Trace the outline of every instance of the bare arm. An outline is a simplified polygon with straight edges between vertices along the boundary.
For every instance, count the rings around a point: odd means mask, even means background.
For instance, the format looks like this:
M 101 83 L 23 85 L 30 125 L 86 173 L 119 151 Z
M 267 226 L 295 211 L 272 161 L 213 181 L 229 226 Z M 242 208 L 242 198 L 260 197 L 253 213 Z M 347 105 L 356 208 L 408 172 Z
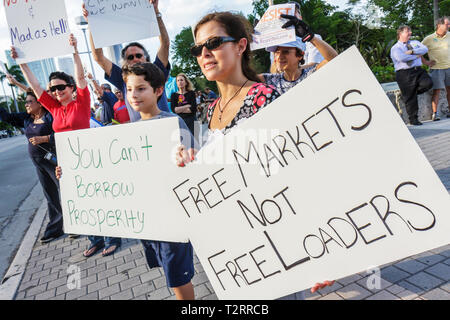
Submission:
M 91 81 L 94 87 L 95 92 L 99 92 L 98 93 L 101 97 L 103 94 L 103 90 L 97 81 L 93 78 L 92 74 L 88 73 L 88 77 Z
M 330 61 L 338 55 L 336 51 L 326 42 L 322 40 L 317 37 L 314 37 L 311 41 L 312 44 L 317 48 L 320 53 L 324 58 L 324 59 L 325 60 L 318 64 L 316 68 L 318 69 Z
M 73 59 L 74 57 L 74 64 L 75 80 L 77 85 L 80 89 L 84 89 L 87 85 L 87 81 L 85 77 L 84 70 L 78 51 L 77 46 L 77 41 L 73 34 L 70 34 L 69 38 L 69 42 L 74 48 Z
M 98 63 L 108 76 L 112 75 L 111 74 L 112 68 L 112 61 L 105 57 L 103 53 L 103 49 L 101 48 L 95 48 L 95 47 L 91 31 L 89 30 L 89 40 L 93 55 L 95 61 Z M 88 15 L 89 13 L 85 6 L 84 2 L 82 5 L 83 16 L 88 23 Z
M 170 41 L 169 36 L 164 23 L 162 19 L 162 17 L 157 17 L 157 20 L 160 32 L 160 46 L 158 50 L 157 55 L 159 59 L 163 64 L 166 68 L 167 67 L 169 60 L 169 53 Z M 158 4 L 159 0 L 148 0 L 153 4 L 155 11 L 156 15 L 160 14 L 158 7 Z
M 6 77 L 10 83 L 16 86 L 24 92 L 26 93 L 28 91 L 29 87 L 21 83 L 14 78 L 15 77 L 9 74 L 6 74 Z
M 28 84 L 29 84 L 36 95 L 37 98 L 39 99 L 42 94 L 44 90 L 40 85 L 39 81 L 37 79 L 32 72 L 29 67 L 26 63 L 19 65 L 22 72 Z M 11 47 L 11 56 L 14 60 L 18 57 L 17 53 L 14 47 Z

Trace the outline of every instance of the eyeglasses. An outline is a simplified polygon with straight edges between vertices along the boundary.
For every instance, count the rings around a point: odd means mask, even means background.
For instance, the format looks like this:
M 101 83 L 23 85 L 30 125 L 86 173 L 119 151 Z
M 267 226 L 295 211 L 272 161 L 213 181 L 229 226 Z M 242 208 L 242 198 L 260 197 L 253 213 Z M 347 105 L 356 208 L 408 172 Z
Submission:
M 50 89 L 51 92 L 55 92 L 57 90 L 62 91 L 66 89 L 68 87 L 72 87 L 72 85 L 66 84 L 61 84 L 59 85 L 51 86 Z
M 232 37 L 228 37 L 218 36 L 219 37 L 214 37 L 209 39 L 202 44 L 193 46 L 190 50 L 192 55 L 195 57 L 197 57 L 201 55 L 203 48 L 204 47 L 205 47 L 209 50 L 214 50 L 221 46 L 223 43 L 230 42 L 234 42 L 237 40 Z
M 131 61 L 132 60 L 136 57 L 137 59 L 141 59 L 144 55 L 140 53 L 138 53 L 134 55 L 132 54 L 131 54 L 127 56 L 127 60 Z

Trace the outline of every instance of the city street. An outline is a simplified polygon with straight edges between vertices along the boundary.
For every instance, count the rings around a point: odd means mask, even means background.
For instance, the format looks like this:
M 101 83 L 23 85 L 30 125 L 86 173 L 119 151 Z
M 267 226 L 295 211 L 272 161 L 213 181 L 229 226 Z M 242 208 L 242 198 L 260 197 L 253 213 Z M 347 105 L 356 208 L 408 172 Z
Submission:
M 27 148 L 27 141 L 24 135 L 8 138 L 0 139 L 0 217 L 0 280 L 4 276 L 18 248 L 27 229 L 44 197 L 33 164 L 29 157 Z

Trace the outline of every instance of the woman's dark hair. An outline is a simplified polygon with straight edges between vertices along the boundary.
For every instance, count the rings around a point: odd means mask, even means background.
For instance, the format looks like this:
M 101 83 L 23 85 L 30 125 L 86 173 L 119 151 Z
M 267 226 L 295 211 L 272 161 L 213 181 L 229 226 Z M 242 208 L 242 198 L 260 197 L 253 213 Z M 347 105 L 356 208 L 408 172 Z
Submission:
M 208 22 L 214 21 L 220 24 L 228 35 L 234 38 L 238 41 L 243 38 L 247 38 L 247 46 L 242 55 L 242 69 L 244 76 L 250 80 L 258 82 L 260 81 L 257 74 L 251 66 L 251 57 L 250 44 L 252 41 L 251 32 L 252 34 L 252 27 L 246 18 L 239 14 L 235 14 L 230 12 L 214 12 L 203 17 L 195 26 L 194 33 L 196 36 L 199 27 Z
M 27 97 L 30 96 L 34 97 L 36 101 L 38 100 L 37 97 L 34 92 L 30 87 L 26 92 L 26 95 Z
M 296 48 L 295 47 L 296 51 L 296 56 L 298 57 L 302 57 L 302 58 L 299 62 L 300 65 L 303 65 L 305 63 L 304 56 L 304 51 L 300 50 L 302 49 Z
M 66 83 L 72 86 L 74 92 L 76 89 L 76 84 L 73 77 L 69 75 L 64 72 L 58 71 L 55 72 L 52 72 L 49 77 L 49 82 L 54 79 L 57 79 L 65 81 Z
M 165 77 L 161 69 L 154 64 L 149 62 L 144 63 L 137 63 L 131 66 L 125 64 L 122 68 L 122 77 L 126 84 L 129 75 L 132 74 L 140 76 L 144 76 L 145 81 L 149 82 L 150 86 L 155 90 L 160 87 L 164 88 L 165 82 Z M 159 102 L 159 99 L 161 96 L 157 98 Z
M 147 62 L 150 62 L 150 56 L 148 52 L 145 48 L 144 46 L 137 42 L 134 42 L 130 43 L 125 47 L 122 49 L 121 54 L 121 58 L 124 60 L 126 60 L 125 54 L 128 48 L 135 46 L 138 47 L 143 50 L 144 54 L 145 57 Z

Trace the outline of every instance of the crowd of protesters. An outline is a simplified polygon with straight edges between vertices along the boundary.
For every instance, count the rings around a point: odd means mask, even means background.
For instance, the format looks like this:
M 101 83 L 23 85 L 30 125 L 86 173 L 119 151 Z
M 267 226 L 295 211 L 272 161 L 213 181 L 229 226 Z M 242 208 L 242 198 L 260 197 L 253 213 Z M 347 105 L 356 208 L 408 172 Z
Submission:
M 0 116 L 3 121 L 17 122 L 25 128 L 30 142 L 30 155 L 33 159 L 49 205 L 50 224 L 40 242 L 46 243 L 63 235 L 62 217 L 57 178 L 62 175 L 63 169 L 42 161 L 44 154 L 36 145 L 40 145 L 54 152 L 53 133 L 92 128 L 90 118 L 96 119 L 102 126 L 114 123 L 120 124 L 174 117 L 178 117 L 180 129 L 191 136 L 180 141 L 193 141 L 179 147 L 176 154 L 178 166 L 185 166 L 194 159 L 199 148 L 194 137 L 194 123 L 199 120 L 208 126 L 208 142 L 228 133 L 240 122 L 251 117 L 337 56 L 337 52 L 308 26 L 301 18 L 298 4 L 294 16 L 282 15 L 288 21 L 282 28 L 295 27 L 296 41 L 265 48 L 273 54 L 273 73 L 258 74 L 253 70 L 250 51 L 251 35 L 249 31 L 249 22 L 241 15 L 229 12 L 217 12 L 206 15 L 193 28 L 195 42 L 191 49 L 205 78 L 216 83 L 218 90 L 217 94 L 209 88 L 195 90 L 190 79 L 183 73 L 176 76 L 177 91 L 172 93 L 169 100 L 165 92 L 165 85 L 171 68 L 169 60 L 170 41 L 158 5 L 158 0 L 149 0 L 154 6 L 160 32 L 160 45 L 153 63 L 145 47 L 137 42 L 131 42 L 121 51 L 123 66 L 118 66 L 104 56 L 102 48 L 95 48 L 91 35 L 90 42 L 95 60 L 105 72 L 105 78 L 109 83 L 100 84 L 90 75 L 85 76 L 78 53 L 76 40 L 71 34 L 69 41 L 74 48 L 75 77 L 61 72 L 51 73 L 48 90 L 42 88 L 26 63 L 19 65 L 31 90 L 27 94 L 27 114 L 9 115 L 1 109 Z M 423 42 L 410 41 L 411 31 L 407 26 L 399 27 L 397 44 L 392 48 L 391 55 L 394 62 L 398 83 L 405 101 L 411 124 L 419 126 L 417 95 L 433 88 L 433 120 L 438 120 L 437 100 L 440 90 L 446 89 L 449 100 L 450 72 L 449 53 L 448 18 L 441 18 L 436 25 L 436 33 L 425 38 Z M 193 261 L 193 249 L 190 243 L 174 243 L 159 241 L 141 240 L 149 267 L 163 267 L 168 287 L 173 288 L 178 299 L 194 299 L 194 290 L 191 280 L 194 274 Z M 102 250 L 104 256 L 110 255 L 120 248 L 121 238 L 89 236 L 90 245 L 82 254 L 87 258 Z M 312 287 L 311 292 L 333 285 L 333 281 L 325 281 Z M 431 78 L 421 67 L 422 61 L 433 69 Z M 89 83 L 97 98 L 92 110 Z M 305 295 L 301 292 L 284 298 L 289 299 L 303 299 Z M 88 22 L 89 14 L 83 3 L 82 11 L 84 17 Z M 12 58 L 17 58 L 17 52 L 12 47 Z M 36 124 L 42 125 L 41 130 L 34 130 Z M 427 52 L 430 58 L 430 62 L 423 57 Z

